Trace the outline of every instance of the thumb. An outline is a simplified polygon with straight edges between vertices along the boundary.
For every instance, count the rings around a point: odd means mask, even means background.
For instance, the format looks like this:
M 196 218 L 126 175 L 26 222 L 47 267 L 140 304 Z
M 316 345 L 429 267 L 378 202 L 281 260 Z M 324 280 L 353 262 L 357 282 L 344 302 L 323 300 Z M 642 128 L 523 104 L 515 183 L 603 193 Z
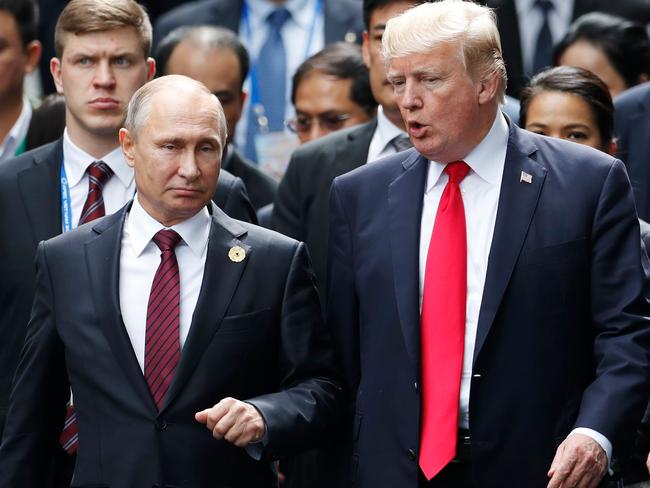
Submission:
M 199 422 L 203 424 L 207 424 L 208 413 L 208 409 L 195 413 L 195 419 Z
M 560 464 L 562 457 L 562 456 L 564 449 L 564 443 L 562 443 L 558 448 L 555 455 L 547 475 L 550 479 L 555 473 L 555 472 Z

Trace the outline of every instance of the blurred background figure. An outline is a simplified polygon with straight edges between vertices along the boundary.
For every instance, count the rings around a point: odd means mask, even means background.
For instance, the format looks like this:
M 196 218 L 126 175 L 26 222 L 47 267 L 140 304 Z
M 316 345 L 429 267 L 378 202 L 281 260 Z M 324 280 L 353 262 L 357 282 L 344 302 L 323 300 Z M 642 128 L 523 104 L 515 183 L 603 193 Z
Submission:
M 577 67 L 563 66 L 543 71 L 534 77 L 523 91 L 521 97 L 521 114 L 520 118 L 522 127 L 535 133 L 568 140 L 589 146 L 612 155 L 616 153 L 616 143 L 613 136 L 614 116 L 614 106 L 608 88 L 605 83 L 591 72 Z M 646 464 L 650 447 L 650 410 L 647 410 L 636 438 L 633 453 L 618 460 L 626 488 L 650 488 L 650 478 Z M 642 238 L 645 244 L 646 250 L 650 249 L 650 224 L 640 220 Z
M 508 77 L 507 93 L 517 98 L 529 78 L 542 69 L 553 65 L 553 46 L 561 40 L 574 20 L 587 13 L 594 11 L 600 11 L 616 15 L 645 24 L 650 23 L 650 0 L 486 0 L 482 2 L 496 10 L 503 51 Z
M 598 76 L 607 86 L 613 97 L 631 87 L 650 79 L 650 42 L 645 27 L 641 24 L 610 15 L 594 12 L 583 16 L 576 20 L 557 47 L 555 56 L 558 64 L 574 66 L 586 69 Z
M 246 98 L 243 85 L 249 71 L 249 58 L 246 48 L 233 32 L 224 28 L 209 26 L 179 27 L 170 33 L 158 44 L 155 57 L 158 64 L 159 75 L 181 74 L 202 82 L 221 102 L 227 121 L 228 139 L 221 167 L 244 180 L 252 204 L 257 209 L 272 202 L 277 188 L 277 182 L 264 173 L 242 155 L 232 143 Z
M 293 138 L 285 130 L 284 121 L 292 111 L 290 100 L 290 80 L 297 67 L 308 57 L 334 41 L 358 42 L 362 28 L 359 0 L 201 0 L 182 5 L 161 16 L 155 24 L 154 43 L 175 28 L 184 25 L 210 24 L 225 27 L 237 33 L 251 55 L 252 65 L 245 88 L 249 96 L 236 141 L 250 160 L 260 162 L 271 155 L 283 159 L 277 152 L 279 146 L 286 145 L 286 150 L 291 151 Z
M 297 134 L 301 144 L 317 139 L 333 131 L 363 123 L 375 117 L 377 104 L 371 93 L 368 68 L 364 64 L 360 48 L 355 45 L 339 42 L 329 46 L 309 58 L 300 65 L 293 77 L 291 100 L 295 108 L 295 117 L 287 122 L 289 129 Z
M 45 97 L 39 106 L 33 110 L 31 122 L 27 133 L 25 150 L 27 151 L 57 140 L 63 135 L 65 128 L 65 117 L 66 109 L 64 96 L 56 92 Z
M 29 101 L 23 94 L 24 78 L 37 67 L 41 52 L 41 43 L 37 40 L 38 8 L 35 0 L 0 0 L 0 161 L 22 154 L 25 150 L 27 133 L 32 115 L 32 109 Z
M 617 139 L 617 155 L 626 165 L 635 195 L 637 211 L 640 217 L 650 221 L 650 83 L 645 83 L 627 90 L 615 99 L 615 132 Z

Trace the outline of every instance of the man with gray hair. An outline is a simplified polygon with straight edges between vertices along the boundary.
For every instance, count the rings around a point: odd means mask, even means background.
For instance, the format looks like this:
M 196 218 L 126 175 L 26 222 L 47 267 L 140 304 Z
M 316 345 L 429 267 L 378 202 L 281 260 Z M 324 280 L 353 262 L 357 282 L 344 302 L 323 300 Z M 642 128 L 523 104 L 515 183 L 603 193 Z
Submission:
M 416 7 L 389 21 L 382 40 L 388 75 L 414 147 L 337 178 L 332 186 L 328 267 L 328 319 L 349 394 L 349 474 L 358 487 L 594 488 L 602 482 L 612 457 L 622 453 L 643 413 L 649 384 L 650 306 L 648 299 L 648 261 L 640 246 L 640 235 L 630 186 L 622 162 L 590 148 L 522 131 L 498 110 L 507 82 L 493 11 L 471 2 L 447 0 Z
M 256 226 L 230 218 L 212 202 L 227 136 L 226 121 L 220 102 L 202 83 L 176 74 L 154 80 L 138 90 L 129 103 L 125 128 L 120 129 L 120 142 L 127 162 L 133 168 L 138 193 L 122 210 L 38 245 L 36 295 L 26 341 L 14 384 L 0 455 L 0 488 L 40 488 L 60 430 L 70 389 L 74 396 L 78 427 L 78 453 L 73 482 L 74 486 L 109 486 L 114 488 L 187 486 L 277 487 L 277 475 L 272 460 L 309 446 L 335 423 L 341 390 L 333 372 L 330 346 L 304 244 Z

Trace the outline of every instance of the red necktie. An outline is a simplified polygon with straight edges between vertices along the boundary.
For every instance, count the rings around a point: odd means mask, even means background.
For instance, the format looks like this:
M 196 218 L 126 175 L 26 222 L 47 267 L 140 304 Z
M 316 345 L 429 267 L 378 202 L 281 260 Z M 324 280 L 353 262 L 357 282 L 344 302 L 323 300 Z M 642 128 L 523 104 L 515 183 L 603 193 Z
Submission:
M 95 161 L 87 168 L 87 172 L 89 179 L 89 186 L 88 195 L 82 210 L 79 225 L 89 222 L 105 215 L 105 209 L 103 199 L 102 190 L 104 185 L 113 174 L 112 169 L 102 161 Z M 64 450 L 71 455 L 76 452 L 78 445 L 77 426 L 74 406 L 68 401 L 64 426 L 60 435 L 59 441 Z
M 88 175 L 89 183 L 88 195 L 83 207 L 79 223 L 81 225 L 101 217 L 105 216 L 105 210 L 102 191 L 105 184 L 113 174 L 111 168 L 102 161 L 96 161 L 91 164 L 86 171 Z
M 455 457 L 458 428 L 458 408 L 464 346 L 467 278 L 467 248 L 464 206 L 459 185 L 470 169 L 464 161 L 457 161 L 447 165 L 444 171 L 449 178 L 439 203 L 428 251 L 424 283 L 421 326 L 422 404 L 419 465 L 429 481 Z
M 179 269 L 174 249 L 181 239 L 180 235 L 170 229 L 160 231 L 152 238 L 161 251 L 161 261 L 154 277 L 148 303 L 146 325 L 144 375 L 156 405 L 160 410 L 165 395 L 172 381 L 180 356 L 179 315 L 180 303 L 180 292 Z

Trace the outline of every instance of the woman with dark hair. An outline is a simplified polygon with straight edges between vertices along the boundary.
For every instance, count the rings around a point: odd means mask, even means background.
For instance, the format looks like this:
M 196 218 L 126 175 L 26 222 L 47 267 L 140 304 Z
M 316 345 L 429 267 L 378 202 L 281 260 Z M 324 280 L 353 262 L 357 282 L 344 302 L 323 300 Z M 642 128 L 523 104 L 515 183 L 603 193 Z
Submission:
M 644 25 L 604 13 L 594 12 L 579 17 L 571 26 L 567 33 L 557 46 L 555 53 L 556 64 L 580 67 L 591 71 L 604 81 L 613 97 L 628 88 L 650 79 L 650 41 Z
M 614 108 L 609 90 L 602 80 L 587 70 L 569 66 L 561 66 L 543 71 L 532 78 L 521 94 L 520 121 L 522 127 L 533 132 L 552 137 L 560 138 L 587 145 L 613 155 L 617 149 L 613 134 L 613 122 Z M 633 451 L 630 456 L 619 460 L 626 487 L 635 488 L 644 488 L 650 486 L 647 467 L 648 455 L 650 448 L 650 409 L 648 409 L 636 437 Z M 640 220 L 641 234 L 647 250 L 650 250 L 650 225 Z

